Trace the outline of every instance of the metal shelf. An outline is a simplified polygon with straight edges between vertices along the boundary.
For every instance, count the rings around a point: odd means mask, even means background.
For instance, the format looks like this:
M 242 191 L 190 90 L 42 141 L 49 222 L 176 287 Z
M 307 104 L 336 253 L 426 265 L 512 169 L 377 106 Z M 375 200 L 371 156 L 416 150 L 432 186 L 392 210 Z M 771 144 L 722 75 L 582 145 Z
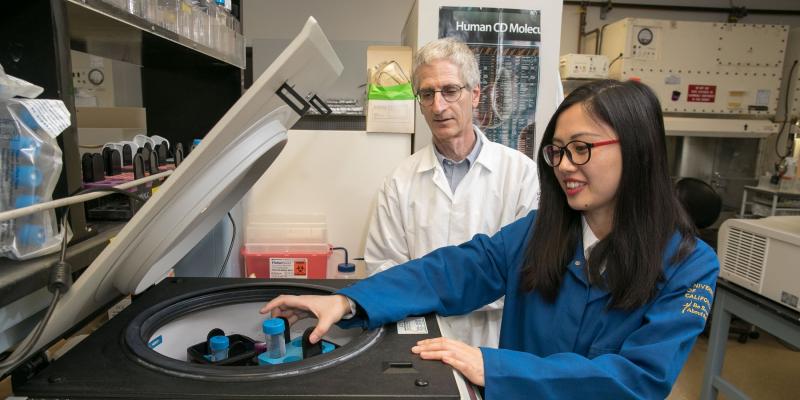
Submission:
M 162 63 L 176 58 L 186 63 L 186 58 L 203 55 L 245 70 L 245 50 L 243 46 L 235 55 L 229 55 L 200 44 L 138 16 L 99 0 L 66 0 L 69 25 L 70 45 L 73 49 L 117 60 L 144 66 L 149 62 Z M 165 47 L 163 60 L 143 59 L 141 50 L 144 42 L 149 46 L 162 41 L 154 41 L 153 38 L 159 38 L 179 46 L 156 44 Z
M 771 208 L 769 216 L 774 216 L 779 211 L 787 211 L 800 213 L 800 206 L 791 206 L 787 207 L 780 203 L 780 199 L 800 199 L 800 192 L 789 191 L 785 191 L 774 188 L 768 188 L 756 186 L 744 186 L 743 196 L 739 214 L 739 218 L 745 218 L 753 216 L 753 213 L 747 213 L 747 206 L 757 204 Z M 771 201 L 763 198 L 758 198 L 748 199 L 749 192 L 759 193 L 757 194 L 767 195 L 771 197 Z
M 71 114 L 71 125 L 57 139 L 63 153 L 64 167 L 53 195 L 55 199 L 69 196 L 81 187 L 81 163 L 77 140 L 77 120 L 73 94 L 70 49 L 141 66 L 142 106 L 148 110 L 147 123 L 149 133 L 159 133 L 173 143 L 190 141 L 209 131 L 242 94 L 242 68 L 245 63 L 229 59 L 219 52 L 196 43 L 143 19 L 97 0 L 32 0 L 9 3 L 4 12 L 4 20 L 0 27 L 0 60 L 7 74 L 37 84 L 45 89 L 40 98 L 62 100 Z M 27 317 L 45 307 L 32 300 L 41 300 L 37 295 L 45 292 L 50 266 L 57 254 L 26 261 L 0 260 L 0 311 L 7 312 L 24 309 Z M 67 256 L 76 273 L 90 264 L 122 226 L 111 223 L 87 229 L 83 206 L 71 207 L 70 218 L 74 243 L 68 250 Z M 3 341 L 26 333 L 29 327 L 6 318 L 0 330 L 0 345 L 16 343 Z

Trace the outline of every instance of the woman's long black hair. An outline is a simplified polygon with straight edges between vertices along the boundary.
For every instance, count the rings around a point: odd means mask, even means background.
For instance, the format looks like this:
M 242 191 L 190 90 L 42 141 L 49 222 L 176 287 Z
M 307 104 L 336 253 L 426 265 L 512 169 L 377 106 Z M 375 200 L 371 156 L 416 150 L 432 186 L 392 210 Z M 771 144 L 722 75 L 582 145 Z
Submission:
M 645 304 L 655 295 L 656 285 L 663 277 L 663 253 L 670 238 L 677 232 L 681 237 L 681 242 L 670 262 L 680 261 L 693 250 L 695 243 L 695 228 L 683 209 L 676 195 L 669 175 L 662 113 L 658 99 L 648 86 L 634 81 L 600 80 L 577 88 L 562 102 L 548 124 L 541 145 L 552 143 L 558 118 L 567 109 L 575 105 L 582 107 L 590 116 L 612 128 L 618 136 L 622 157 L 622 175 L 616 194 L 616 205 L 611 232 L 597 243 L 588 261 L 587 270 L 591 281 L 610 291 L 611 296 L 610 308 L 632 309 Z M 541 191 L 539 207 L 532 237 L 527 246 L 520 288 L 527 291 L 536 291 L 550 301 L 555 301 L 565 273 L 582 235 L 581 212 L 571 209 L 554 173 L 554 169 L 546 164 L 542 155 L 537 160 Z M 605 272 L 601 275 L 601 266 L 605 266 Z

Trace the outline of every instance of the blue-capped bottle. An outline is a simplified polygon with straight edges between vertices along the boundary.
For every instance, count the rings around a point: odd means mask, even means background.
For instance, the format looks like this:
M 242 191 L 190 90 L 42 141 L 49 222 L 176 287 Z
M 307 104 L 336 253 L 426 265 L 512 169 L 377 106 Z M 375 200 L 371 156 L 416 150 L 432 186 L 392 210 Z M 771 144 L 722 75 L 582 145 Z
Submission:
M 23 253 L 28 251 L 37 249 L 44 245 L 47 239 L 41 213 L 26 216 L 16 220 L 15 232 L 15 236 L 14 240 L 16 248 Z M 15 208 L 23 208 L 42 202 L 38 195 L 20 195 L 15 198 Z
M 190 149 L 189 153 L 193 152 L 195 149 L 195 148 L 199 146 L 201 142 L 201 139 L 195 138 L 197 139 L 194 139 L 191 146 L 190 145 Z
M 41 202 L 42 198 L 38 195 L 42 192 L 42 186 L 44 179 L 44 174 L 31 158 L 36 152 L 38 144 L 31 139 L 19 135 L 14 142 L 14 150 L 17 154 L 17 164 L 13 175 L 14 197 L 14 208 L 20 208 L 27 207 Z M 18 253 L 23 254 L 40 249 L 45 243 L 47 238 L 44 225 L 44 214 L 36 213 L 21 218 L 15 221 L 15 235 L 14 244 Z
M 230 344 L 228 336 L 217 335 L 219 336 L 214 336 L 209 339 L 209 347 L 211 359 L 212 362 L 217 362 L 222 361 L 228 358 Z
M 44 175 L 35 162 L 39 154 L 40 145 L 35 139 L 27 136 L 20 135 L 14 127 L 3 125 L 0 134 L 0 170 L 4 171 L 0 180 L 0 211 L 27 207 L 42 201 L 40 195 L 44 179 Z M 46 235 L 41 214 L 34 214 L 20 218 L 0 223 L 0 255 L 8 256 L 12 253 L 23 254 L 39 249 L 45 242 Z
M 352 263 L 340 263 L 337 267 L 337 272 L 334 277 L 336 279 L 356 279 L 356 266 Z
M 284 334 L 286 328 L 283 320 L 279 318 L 271 318 L 262 322 L 262 330 L 265 335 L 265 341 L 267 348 L 266 353 L 269 358 L 276 359 L 285 357 L 286 353 Z

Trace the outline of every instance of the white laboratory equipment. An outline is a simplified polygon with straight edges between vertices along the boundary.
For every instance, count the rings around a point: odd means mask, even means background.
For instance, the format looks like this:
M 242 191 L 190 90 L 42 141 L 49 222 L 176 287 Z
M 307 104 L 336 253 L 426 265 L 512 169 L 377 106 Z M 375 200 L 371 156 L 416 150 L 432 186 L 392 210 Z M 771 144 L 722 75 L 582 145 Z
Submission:
M 296 397 L 321 398 L 430 397 L 456 399 L 460 397 L 458 378 L 447 365 L 418 360 L 408 350 L 417 340 L 441 335 L 433 314 L 419 318 L 427 327 L 425 334 L 401 334 L 394 323 L 374 330 L 334 328 L 325 338 L 339 347 L 313 357 L 279 365 L 253 365 L 246 360 L 241 366 L 194 363 L 187 360 L 187 349 L 207 340 L 207 334 L 216 329 L 253 338 L 261 338 L 263 317 L 258 311 L 267 300 L 282 294 L 329 294 L 349 283 L 345 281 L 303 280 L 267 280 L 240 278 L 164 278 L 173 265 L 217 224 L 274 162 L 287 142 L 287 131 L 309 107 L 306 100 L 342 73 L 342 65 L 315 20 L 311 17 L 299 35 L 205 137 L 203 141 L 75 282 L 57 304 L 40 337 L 29 337 L 35 349 L 41 349 L 63 337 L 83 320 L 124 294 L 136 294 L 130 305 L 58 359 L 14 385 L 14 394 L 37 398 L 91 397 L 160 398 L 186 397 L 255 398 Z M 290 326 L 293 336 L 316 322 L 312 319 Z
M 730 219 L 724 222 L 719 230 L 718 251 L 720 262 L 720 276 L 796 311 L 800 311 L 800 280 L 797 279 L 798 267 L 797 261 L 800 257 L 800 216 L 774 216 L 761 219 Z

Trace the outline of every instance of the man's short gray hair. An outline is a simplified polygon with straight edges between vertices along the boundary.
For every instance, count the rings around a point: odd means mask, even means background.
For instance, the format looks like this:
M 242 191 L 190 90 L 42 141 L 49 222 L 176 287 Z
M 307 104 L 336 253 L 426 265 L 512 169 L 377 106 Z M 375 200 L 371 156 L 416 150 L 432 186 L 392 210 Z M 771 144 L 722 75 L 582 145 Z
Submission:
M 469 89 L 480 85 L 480 79 L 477 61 L 474 54 L 464 42 L 453 38 L 443 38 L 429 42 L 419 49 L 414 59 L 412 81 L 415 93 L 419 88 L 419 83 L 417 75 L 418 68 L 423 65 L 432 63 L 437 60 L 446 60 L 452 63 L 459 69 L 461 78 Z

